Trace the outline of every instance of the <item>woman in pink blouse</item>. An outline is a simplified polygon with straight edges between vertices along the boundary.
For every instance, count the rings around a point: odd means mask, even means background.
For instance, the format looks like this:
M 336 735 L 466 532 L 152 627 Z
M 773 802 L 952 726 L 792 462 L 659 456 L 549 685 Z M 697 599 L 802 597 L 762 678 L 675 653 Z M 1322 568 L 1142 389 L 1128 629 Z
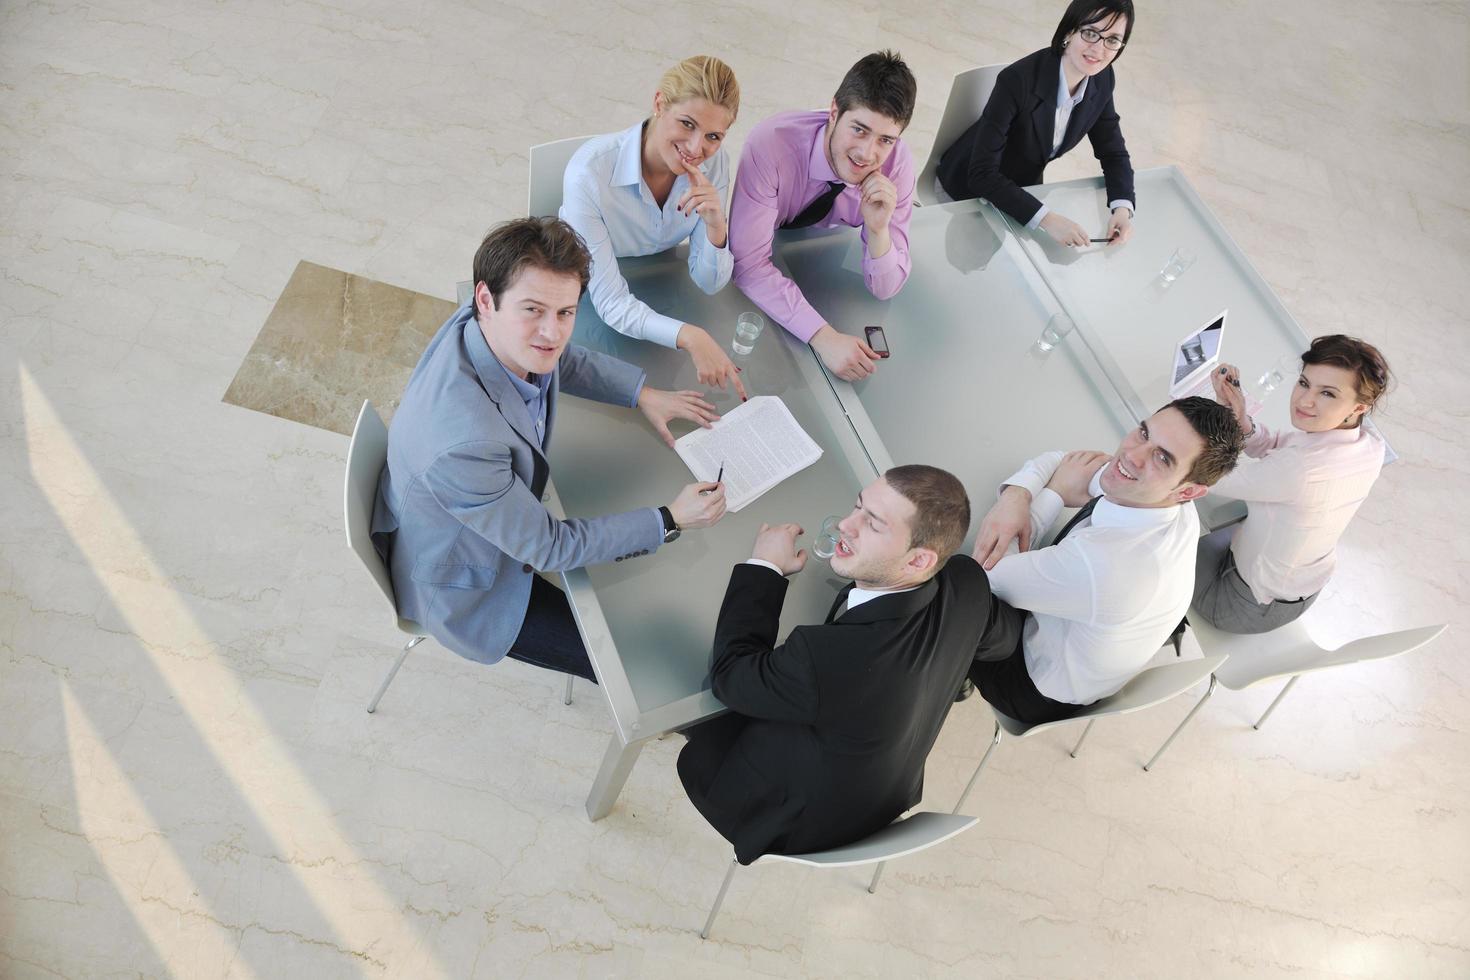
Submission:
M 1239 526 L 1221 529 L 1203 538 L 1198 546 L 1193 612 L 1221 630 L 1245 634 L 1267 632 L 1298 618 L 1313 602 L 1334 571 L 1336 544 L 1377 478 L 1384 459 L 1384 440 L 1361 423 L 1388 386 L 1389 370 L 1383 355 L 1371 344 L 1343 335 L 1317 337 L 1302 357 L 1302 370 L 1291 395 L 1290 419 L 1295 431 L 1273 432 L 1255 422 L 1247 412 L 1236 366 L 1223 364 L 1212 377 L 1216 400 L 1232 409 L 1247 436 L 1244 461 L 1214 486 L 1216 494 L 1248 502 L 1249 516 Z

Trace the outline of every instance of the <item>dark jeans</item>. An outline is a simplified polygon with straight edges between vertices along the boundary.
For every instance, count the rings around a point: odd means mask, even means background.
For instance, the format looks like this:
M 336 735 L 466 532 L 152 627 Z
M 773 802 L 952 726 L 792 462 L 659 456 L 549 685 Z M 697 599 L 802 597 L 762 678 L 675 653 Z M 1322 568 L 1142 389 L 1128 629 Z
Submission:
M 520 631 L 508 656 L 513 659 L 541 668 L 571 674 L 597 683 L 588 654 L 577 627 L 569 602 L 562 591 L 538 575 L 533 575 L 530 599 Z
M 1026 667 L 1022 643 L 1018 640 L 1010 655 L 1000 660 L 977 660 L 971 665 L 969 676 L 984 699 L 998 711 L 1016 720 L 1034 725 L 1072 717 L 1087 706 L 1053 700 L 1037 690 Z M 1025 613 L 1005 607 L 1010 615 L 1024 619 Z

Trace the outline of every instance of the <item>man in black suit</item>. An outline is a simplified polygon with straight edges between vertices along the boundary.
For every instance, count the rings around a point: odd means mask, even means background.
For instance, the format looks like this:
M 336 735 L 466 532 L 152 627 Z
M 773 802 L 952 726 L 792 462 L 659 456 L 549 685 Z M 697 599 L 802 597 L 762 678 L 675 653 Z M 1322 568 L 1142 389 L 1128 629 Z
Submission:
M 839 592 L 825 624 L 797 627 L 780 647 L 776 642 L 787 577 L 803 569 L 807 552 L 797 549 L 798 525 L 761 526 L 751 561 L 735 566 L 717 624 L 711 673 L 713 692 L 732 712 L 693 728 L 678 761 L 679 776 L 699 812 L 734 846 L 737 859 L 746 865 L 764 853 L 806 853 L 859 840 L 888 824 L 921 799 L 924 762 L 976 654 L 993 657 L 1016 647 L 1023 618 L 991 596 L 985 572 L 969 557 L 955 554 L 967 531 L 971 509 L 962 485 L 952 474 L 929 466 L 901 466 L 890 470 L 863 490 L 853 511 L 841 522 L 831 569 L 854 582 Z
M 1002 69 L 979 119 L 943 153 L 936 172 L 941 186 L 955 201 L 983 197 L 1022 224 L 1044 230 L 1062 245 L 1086 246 L 1090 234 L 1077 223 L 1051 210 L 1022 187 L 1041 183 L 1046 164 L 1069 151 L 1087 135 L 1103 170 L 1111 215 L 1105 236 L 1113 245 L 1129 238 L 1135 197 L 1133 171 L 1114 104 L 1115 74 L 1113 64 L 1126 45 L 1134 22 L 1133 0 L 1073 0 L 1061 19 L 1051 45 Z

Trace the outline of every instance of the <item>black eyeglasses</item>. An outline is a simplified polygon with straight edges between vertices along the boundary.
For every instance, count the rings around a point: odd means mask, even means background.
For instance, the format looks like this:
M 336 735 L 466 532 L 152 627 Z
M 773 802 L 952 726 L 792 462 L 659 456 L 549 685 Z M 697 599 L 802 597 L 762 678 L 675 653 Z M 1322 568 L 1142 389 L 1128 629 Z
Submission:
M 1078 34 L 1085 43 L 1094 43 L 1101 41 L 1107 49 L 1115 52 L 1121 50 L 1125 43 L 1122 38 L 1116 35 L 1103 35 L 1098 31 L 1089 27 L 1079 28 Z

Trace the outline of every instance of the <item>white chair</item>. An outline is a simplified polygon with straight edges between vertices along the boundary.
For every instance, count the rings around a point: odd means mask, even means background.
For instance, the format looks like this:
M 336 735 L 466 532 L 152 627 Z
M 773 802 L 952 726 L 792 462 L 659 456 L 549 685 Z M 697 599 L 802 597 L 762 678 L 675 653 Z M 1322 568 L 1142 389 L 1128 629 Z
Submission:
M 371 540 L 370 531 L 379 478 L 386 461 L 388 430 L 369 401 L 365 399 L 355 424 L 348 452 L 344 491 L 344 521 L 348 545 L 363 564 L 388 603 L 399 631 L 411 637 L 380 684 L 366 711 L 373 713 L 413 647 L 428 637 L 419 624 L 398 615 L 391 576 Z M 567 674 L 564 703 L 571 704 L 573 675 Z
M 592 136 L 580 136 L 532 146 L 529 151 L 528 215 L 532 217 L 556 217 L 562 202 L 563 176 L 567 165 L 576 150 Z
M 1191 628 L 1204 653 L 1228 656 L 1228 661 L 1214 672 L 1209 690 L 1184 718 L 1144 768 L 1150 770 L 1214 692 L 1215 682 L 1232 690 L 1239 690 L 1273 679 L 1288 677 L 1288 681 L 1252 728 L 1260 728 L 1301 675 L 1334 667 L 1397 656 L 1419 648 L 1436 638 L 1446 629 L 1446 625 L 1429 626 L 1360 638 L 1331 651 L 1319 645 L 1312 637 L 1303 618 L 1267 633 L 1247 635 L 1225 633 L 1209 625 L 1191 610 Z
M 920 204 L 931 205 L 952 200 L 937 184 L 936 173 L 941 156 L 979 117 L 990 97 L 997 76 L 1006 65 L 995 64 L 969 69 L 956 75 L 928 159 L 918 177 L 915 194 Z
M 528 217 L 557 217 L 563 198 L 563 178 L 566 167 L 575 151 L 593 136 L 589 135 L 564 139 L 533 146 L 529 149 L 528 198 Z M 457 301 L 461 306 L 470 301 L 475 283 L 471 281 L 456 282 Z
M 1142 671 L 1116 693 L 1089 706 L 1070 718 L 1033 725 L 1013 719 L 992 708 L 995 718 L 995 728 L 991 742 L 955 807 L 953 811 L 957 814 L 966 801 L 995 748 L 1000 744 L 1003 731 L 1017 738 L 1029 737 L 1060 726 L 1086 719 L 1087 725 L 1069 754 L 1075 758 L 1087 736 L 1098 719 L 1107 716 L 1127 714 L 1149 708 L 1178 696 L 1209 677 L 1213 688 L 1213 675 L 1227 659 L 1223 655 L 1165 663 Z
M 824 851 L 798 855 L 768 854 L 757 858 L 751 865 L 775 862 L 788 862 L 820 868 L 843 868 L 879 863 L 879 867 L 868 887 L 869 894 L 875 890 L 884 862 L 913 854 L 944 842 L 973 826 L 979 818 L 925 811 L 903 817 L 861 841 Z M 738 861 L 732 860 L 700 936 L 706 939 L 720 909 L 733 875 L 739 866 Z

